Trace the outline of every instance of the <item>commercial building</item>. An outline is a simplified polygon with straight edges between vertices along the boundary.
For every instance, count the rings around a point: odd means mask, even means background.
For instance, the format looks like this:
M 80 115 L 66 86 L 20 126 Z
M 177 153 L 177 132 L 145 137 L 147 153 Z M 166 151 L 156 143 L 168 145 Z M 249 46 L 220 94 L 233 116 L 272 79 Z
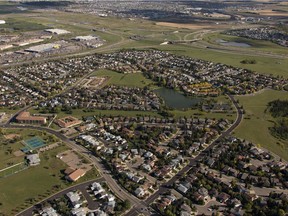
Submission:
M 16 118 L 16 119 L 18 123 L 29 124 L 42 124 L 40 125 L 46 124 L 47 121 L 46 117 L 38 116 L 31 116 L 29 112 L 21 112 Z
M 6 21 L 4 20 L 0 20 L 0 24 L 6 24 Z
M 32 39 L 28 40 L 22 41 L 14 43 L 13 42 L 13 46 L 24 46 L 35 43 L 39 43 L 43 41 L 43 39 Z
M 71 32 L 68 31 L 63 29 L 47 29 L 44 31 L 54 34 L 59 35 L 63 34 L 67 34 Z
M 67 128 L 75 126 L 82 123 L 82 121 L 72 116 L 69 116 L 56 120 L 56 122 L 59 126 L 63 128 Z
M 26 52 L 38 53 L 42 53 L 52 51 L 54 49 L 59 49 L 60 47 L 60 45 L 52 43 L 48 43 L 50 44 L 43 44 L 35 46 L 25 49 Z
M 78 36 L 74 38 L 74 40 L 79 41 L 87 41 L 94 40 L 98 40 L 98 37 L 89 35 L 87 36 Z

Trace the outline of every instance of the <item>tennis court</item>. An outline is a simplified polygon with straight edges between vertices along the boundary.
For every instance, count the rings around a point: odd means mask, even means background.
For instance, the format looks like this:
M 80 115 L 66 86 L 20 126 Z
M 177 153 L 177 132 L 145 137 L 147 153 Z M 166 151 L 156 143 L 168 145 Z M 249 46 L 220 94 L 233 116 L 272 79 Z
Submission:
M 25 149 L 34 150 L 42 147 L 46 145 L 44 141 L 39 137 L 33 137 L 33 138 L 23 141 L 26 147 Z

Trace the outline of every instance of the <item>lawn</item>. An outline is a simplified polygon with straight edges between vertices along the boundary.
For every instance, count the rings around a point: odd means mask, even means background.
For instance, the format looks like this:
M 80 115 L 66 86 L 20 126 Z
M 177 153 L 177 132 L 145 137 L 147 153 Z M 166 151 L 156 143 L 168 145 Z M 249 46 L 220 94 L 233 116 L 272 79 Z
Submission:
M 40 132 L 35 130 L 19 129 L 20 130 L 12 129 L 1 129 L 1 133 L 3 133 L 0 137 L 0 169 L 2 169 L 18 163 L 23 161 L 24 160 L 24 156 L 25 155 L 16 157 L 13 153 L 20 150 L 20 149 L 25 146 L 20 142 L 23 140 L 31 138 L 35 136 L 38 136 L 45 140 L 47 144 L 51 144 L 57 141 L 56 137 L 55 137 L 44 132 Z M 20 136 L 15 139 L 11 140 L 6 139 L 3 135 L 8 135 L 10 134 L 15 134 Z
M 125 74 L 116 72 L 115 71 L 107 70 L 103 69 L 105 70 L 100 70 L 95 72 L 93 75 L 100 76 L 104 76 L 109 77 L 109 79 L 106 83 L 106 85 L 117 85 L 121 86 L 138 87 L 142 88 L 148 85 L 154 83 L 150 80 L 145 78 L 142 73 Z
M 271 151 L 283 158 L 283 159 L 288 160 L 288 141 L 278 139 L 274 137 L 270 134 L 269 127 L 272 127 L 275 120 L 270 114 L 265 112 L 268 102 L 278 99 L 288 99 L 288 92 L 271 90 L 267 90 L 262 93 L 258 94 L 254 96 L 238 96 L 237 98 L 241 104 L 244 108 L 246 113 L 242 122 L 236 130 L 235 133 L 236 136 L 246 139 Z
M 13 215 L 18 212 L 32 205 L 32 204 L 41 200 L 48 196 L 53 194 L 60 190 L 72 185 L 80 183 L 97 177 L 98 173 L 94 168 L 88 172 L 85 176 L 75 183 L 68 183 L 65 179 L 64 181 L 64 176 L 61 171 L 67 168 L 67 165 L 59 159 L 55 158 L 57 154 L 64 151 L 68 149 L 65 145 L 61 145 L 55 149 L 40 154 L 41 164 L 35 167 L 31 167 L 12 176 L 0 179 L 0 186 L 1 190 L 0 197 L 0 214 L 4 212 L 4 215 Z
M 183 110 L 178 110 L 168 111 L 176 118 L 187 117 L 198 118 L 196 117 L 200 118 L 221 119 L 227 119 L 233 121 L 236 119 L 236 113 L 226 114 L 228 113 L 211 113 L 203 112 L 199 110 L 195 109 L 197 110 L 189 109 L 191 110 L 181 111 Z
M 31 167 L 25 170 L 11 176 L 4 178 L 0 179 L 0 186 L 1 190 L 0 197 L 0 201 L 2 204 L 0 207 L 0 212 L 2 212 L 6 215 L 10 215 L 14 214 L 22 209 L 26 208 L 32 204 L 27 200 L 31 198 L 36 200 L 32 202 L 38 201 L 52 193 L 54 185 L 60 185 L 61 189 L 65 187 L 64 181 L 62 181 L 63 175 L 60 171 L 66 168 L 66 165 L 60 160 L 55 157 L 57 153 L 62 152 L 68 148 L 64 146 L 61 146 L 57 148 L 44 153 L 40 155 L 41 163 L 39 166 Z
M 160 116 L 157 112 L 147 111 L 134 111 L 114 110 L 97 110 L 97 109 L 89 111 L 85 111 L 82 109 L 72 109 L 72 114 L 68 114 L 64 112 L 60 111 L 62 112 L 57 113 L 57 118 L 61 118 L 66 116 L 71 115 L 77 118 L 81 119 L 82 117 L 95 116 L 103 115 L 110 116 L 125 116 L 129 117 L 142 116 L 151 116 L 160 117 Z M 39 110 L 31 109 L 29 111 L 34 114 L 35 113 L 39 113 Z M 53 126 L 54 129 L 59 129 L 59 127 L 57 127 Z
M 241 48 L 243 49 L 241 50 L 245 50 L 249 52 L 251 50 L 259 51 L 259 50 L 267 52 L 277 53 L 282 54 L 286 54 L 287 52 L 287 48 L 284 47 L 272 42 L 263 40 L 255 40 L 242 37 L 232 36 L 219 33 L 213 33 L 215 34 L 210 34 L 204 39 L 213 44 L 219 45 L 216 41 L 220 39 L 231 42 L 246 43 L 250 45 L 252 47 L 246 48 Z M 239 46 L 238 49 L 241 49 Z

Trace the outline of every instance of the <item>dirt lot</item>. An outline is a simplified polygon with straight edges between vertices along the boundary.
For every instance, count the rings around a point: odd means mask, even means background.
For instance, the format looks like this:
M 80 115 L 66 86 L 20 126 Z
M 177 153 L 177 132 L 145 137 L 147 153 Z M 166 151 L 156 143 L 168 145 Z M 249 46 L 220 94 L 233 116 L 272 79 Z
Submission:
M 195 24 L 185 24 L 177 23 L 161 22 L 157 22 L 156 25 L 168 27 L 183 28 L 195 30 L 204 29 L 220 29 L 224 28 L 223 29 L 227 28 L 227 25 L 224 25 L 226 26 L 219 24 L 221 25 L 211 25 L 207 24 L 209 25 Z
M 288 17 L 288 13 L 278 11 L 274 11 L 269 9 L 265 10 L 260 10 L 256 12 L 260 15 L 267 16 L 283 16 Z
M 87 79 L 87 81 L 85 85 L 83 86 L 90 88 L 100 88 L 108 81 L 109 77 L 89 77 L 91 78 Z
M 10 140 L 12 140 L 21 136 L 18 134 L 7 134 L 9 135 L 4 135 L 5 139 Z
M 92 167 L 91 164 L 85 163 L 83 163 L 82 159 L 73 151 L 72 150 L 68 150 L 68 151 L 63 152 L 57 155 L 58 159 L 59 157 L 63 162 L 67 164 L 67 166 L 71 167 L 75 169 L 79 169 L 80 168 L 85 170 L 88 171 L 93 168 Z

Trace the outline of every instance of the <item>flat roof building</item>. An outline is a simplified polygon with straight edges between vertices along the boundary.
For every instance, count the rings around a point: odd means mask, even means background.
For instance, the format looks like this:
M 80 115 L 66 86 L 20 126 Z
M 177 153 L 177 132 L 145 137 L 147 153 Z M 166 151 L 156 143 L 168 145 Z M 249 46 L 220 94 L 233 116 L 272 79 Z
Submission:
M 39 53 L 49 52 L 50 51 L 54 49 L 59 49 L 60 47 L 60 45 L 58 44 L 50 43 L 48 44 L 43 44 L 35 46 L 25 49 L 26 52 Z
M 31 116 L 29 112 L 21 112 L 16 118 L 16 119 L 18 123 L 29 124 L 42 124 L 40 125 L 46 124 L 47 121 L 46 117 L 38 116 Z
M 75 126 L 82 123 L 82 121 L 72 116 L 69 116 L 56 120 L 56 122 L 59 126 L 63 128 L 67 128 Z
M 0 24 L 6 24 L 6 21 L 4 20 L 0 20 Z
M 78 180 L 80 178 L 86 174 L 86 171 L 82 169 L 78 169 L 76 170 L 67 176 L 67 179 L 74 182 Z
M 74 40 L 79 41 L 85 41 L 96 40 L 99 38 L 95 36 L 87 35 L 89 36 L 78 36 L 74 38 Z
M 28 161 L 30 166 L 35 166 L 40 164 L 40 159 L 38 154 L 30 154 L 32 155 L 27 155 L 26 158 Z
M 46 29 L 45 31 L 50 33 L 59 35 L 64 34 L 66 34 L 71 33 L 69 31 L 62 29 Z

